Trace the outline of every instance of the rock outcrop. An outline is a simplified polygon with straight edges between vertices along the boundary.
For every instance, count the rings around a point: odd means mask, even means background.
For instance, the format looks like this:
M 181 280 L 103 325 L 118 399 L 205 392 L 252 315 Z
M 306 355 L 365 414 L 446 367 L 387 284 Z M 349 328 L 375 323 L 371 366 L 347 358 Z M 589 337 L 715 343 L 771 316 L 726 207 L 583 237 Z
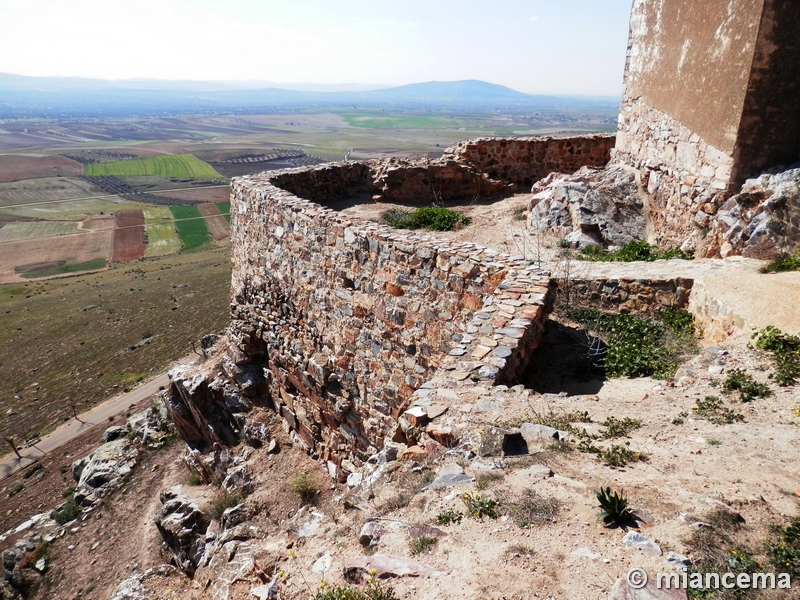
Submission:
M 78 483 L 74 495 L 75 502 L 80 506 L 91 506 L 111 490 L 119 485 L 135 466 L 138 455 L 138 450 L 131 440 L 120 438 L 102 445 L 92 454 L 72 464 L 72 473 Z
M 210 520 L 200 509 L 196 503 L 183 496 L 180 485 L 164 491 L 159 495 L 163 506 L 155 518 L 155 524 L 165 543 L 172 553 L 177 565 L 181 570 L 189 575 L 193 574 L 203 558 L 205 551 L 205 536 Z
M 572 175 L 562 175 L 553 173 L 533 186 L 528 220 L 529 228 L 533 231 L 549 230 L 563 236 L 575 246 L 621 246 L 629 242 L 646 238 L 646 223 L 643 213 L 643 202 L 638 189 L 635 170 L 623 165 L 615 165 L 602 170 L 585 166 Z
M 721 207 L 713 219 L 702 211 L 697 213 L 695 219 L 699 226 L 712 226 L 717 235 L 721 256 L 737 254 L 760 259 L 770 259 L 782 252 L 795 252 L 800 245 L 800 167 L 747 180 L 738 194 L 728 199 Z

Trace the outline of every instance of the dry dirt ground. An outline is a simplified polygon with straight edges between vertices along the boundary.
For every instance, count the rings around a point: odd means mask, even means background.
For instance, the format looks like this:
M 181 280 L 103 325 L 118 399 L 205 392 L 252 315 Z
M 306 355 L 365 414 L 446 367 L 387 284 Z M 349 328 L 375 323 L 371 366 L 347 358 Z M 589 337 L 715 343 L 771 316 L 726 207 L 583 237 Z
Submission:
M 670 550 L 699 559 L 698 527 L 730 527 L 731 548 L 747 546 L 759 562 L 765 565 L 764 539 L 776 536 L 772 528 L 800 515 L 800 447 L 797 443 L 800 421 L 800 390 L 769 385 L 774 396 L 742 404 L 735 395 L 721 394 L 719 384 L 731 368 L 743 368 L 765 383 L 770 366 L 766 357 L 740 340 L 697 354 L 683 367 L 681 385 L 644 378 L 596 381 L 593 394 L 565 395 L 525 392 L 525 401 L 503 406 L 503 413 L 445 413 L 440 422 L 468 430 L 483 430 L 504 421 L 587 412 L 593 422 L 574 426 L 597 434 L 608 417 L 639 419 L 642 425 L 627 437 L 594 442 L 603 447 L 616 443 L 647 454 L 648 460 L 613 469 L 579 449 L 575 435 L 569 445 L 541 445 L 528 455 L 476 459 L 456 450 L 419 463 L 401 461 L 390 463 L 390 473 L 350 508 L 348 487 L 332 483 L 320 465 L 290 445 L 281 425 L 265 412 L 257 415 L 270 425 L 282 451 L 274 456 L 259 448 L 247 459 L 258 486 L 247 502 L 270 543 L 256 561 L 267 574 L 281 570 L 280 598 L 301 600 L 313 594 L 324 580 L 327 586 L 343 585 L 342 568 L 352 559 L 377 551 L 411 558 L 443 572 L 439 577 L 390 579 L 398 598 L 533 598 L 606 599 L 615 580 L 637 566 L 652 573 L 673 571 L 663 560 Z M 205 508 L 219 492 L 214 486 L 186 486 L 188 474 L 179 457 L 182 443 L 163 451 L 145 451 L 132 479 L 97 509 L 72 526 L 53 546 L 47 584 L 36 598 L 105 599 L 122 578 L 164 562 L 152 518 L 159 506 L 157 492 L 178 483 Z M 624 529 L 603 527 L 593 492 L 605 486 L 624 491 L 632 507 L 648 521 L 639 530 L 662 547 L 662 556 L 650 556 L 622 543 Z M 316 488 L 315 509 L 325 516 L 316 534 L 297 539 L 297 522 L 291 519 L 303 502 L 291 490 L 291 481 L 301 472 L 308 473 Z M 461 497 L 465 491 L 498 501 L 498 519 L 464 517 L 460 524 L 436 525 L 436 516 L 447 509 L 466 512 Z M 208 599 L 204 582 L 174 577 L 153 580 L 159 598 Z M 743 415 L 746 421 L 720 426 L 698 417 L 693 408 L 709 394 L 720 397 L 726 407 Z M 477 481 L 452 488 L 420 490 L 445 464 L 458 464 Z M 415 557 L 411 554 L 409 525 L 434 525 L 447 535 Z M 364 550 L 357 540 L 362 524 L 376 517 L 385 531 L 377 548 Z M 262 584 L 263 574 L 253 571 L 231 586 L 232 600 L 251 600 L 250 588 Z M 33 505 L 33 494 L 26 505 L 3 522 L 7 527 L 48 506 L 48 499 Z M 324 574 L 312 572 L 312 563 L 329 553 L 332 567 Z M 729 506 L 743 518 L 742 524 L 731 524 L 720 502 Z M 797 581 L 793 591 L 768 593 L 767 598 L 798 598 Z M 528 523 L 520 526 L 527 500 L 535 499 Z M 64 482 L 57 479 L 48 498 L 50 502 Z
M 80 163 L 60 156 L 3 155 L 0 158 L 0 182 L 5 182 L 33 178 L 82 175 L 83 167 Z

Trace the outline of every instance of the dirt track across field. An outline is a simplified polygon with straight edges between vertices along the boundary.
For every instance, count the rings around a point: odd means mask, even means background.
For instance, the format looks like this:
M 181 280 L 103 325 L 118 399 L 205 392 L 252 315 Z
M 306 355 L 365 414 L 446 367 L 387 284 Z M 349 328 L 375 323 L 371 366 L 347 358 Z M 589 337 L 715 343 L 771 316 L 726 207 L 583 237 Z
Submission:
M 197 206 L 199 211 L 205 220 L 209 233 L 215 241 L 228 239 L 230 235 L 230 227 L 214 204 L 202 204 Z

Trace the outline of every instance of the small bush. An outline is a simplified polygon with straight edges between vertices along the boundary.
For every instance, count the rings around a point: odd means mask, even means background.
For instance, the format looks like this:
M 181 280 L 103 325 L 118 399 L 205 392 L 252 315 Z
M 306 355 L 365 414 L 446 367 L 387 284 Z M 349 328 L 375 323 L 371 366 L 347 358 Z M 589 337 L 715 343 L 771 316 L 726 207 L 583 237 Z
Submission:
M 436 520 L 437 525 L 446 526 L 452 524 L 459 524 L 462 520 L 464 514 L 459 511 L 452 509 L 447 509 L 437 515 Z
M 462 502 L 466 505 L 468 515 L 475 518 L 481 518 L 485 516 L 495 519 L 499 516 L 497 509 L 497 501 L 493 499 L 484 498 L 479 494 L 472 495 L 466 491 L 461 497 Z
M 611 416 L 602 424 L 607 428 L 602 434 L 602 439 L 611 439 L 623 437 L 629 437 L 629 433 L 633 430 L 638 429 L 642 426 L 641 420 L 633 419 L 627 417 L 621 420 L 616 419 L 615 417 Z
M 314 500 L 318 490 L 317 487 L 309 475 L 305 473 L 301 473 L 292 478 L 290 484 L 290 488 L 292 492 L 300 496 L 301 500 L 305 503 L 309 503 Z
M 236 506 L 242 502 L 242 497 L 238 492 L 231 493 L 227 491 L 222 491 L 215 497 L 210 506 L 210 514 L 213 519 L 219 521 L 226 509 Z
M 408 506 L 412 498 L 412 496 L 406 493 L 398 492 L 387 499 L 381 506 L 382 511 L 387 512 L 393 512 Z
M 713 446 L 718 446 L 722 445 L 722 441 L 715 439 L 707 439 L 706 441 L 708 445 Z
M 800 249 L 796 254 L 784 253 L 760 269 L 762 273 L 783 272 L 796 271 L 800 270 Z
M 10 498 L 24 490 L 25 485 L 21 482 L 17 482 L 11 486 L 8 492 L 8 497 Z
M 628 507 L 628 503 L 627 499 L 624 495 L 624 491 L 616 492 L 612 492 L 610 487 L 606 487 L 594 492 L 599 503 L 599 507 L 602 512 L 598 515 L 598 519 L 603 521 L 607 525 L 621 525 L 633 519 Z
M 528 546 L 521 544 L 516 544 L 511 546 L 506 550 L 506 554 L 512 556 L 518 556 L 531 557 L 536 555 L 536 550 Z
M 649 460 L 649 456 L 645 453 L 633 451 L 624 446 L 613 445 L 608 449 L 602 451 L 597 457 L 603 461 L 605 465 L 612 467 L 622 467 L 631 462 L 645 462 Z
M 193 486 L 198 486 L 202 484 L 202 479 L 200 475 L 197 471 L 191 470 L 187 477 L 187 481 L 188 485 Z
M 765 350 L 770 353 L 776 369 L 775 373 L 769 376 L 780 386 L 794 385 L 800 377 L 800 337 L 786 334 L 773 326 L 768 326 L 752 336 L 755 340 L 755 347 Z
M 425 229 L 433 231 L 450 231 L 470 224 L 471 219 L 452 210 L 439 207 L 421 207 L 412 212 L 393 208 L 383 213 L 382 220 L 392 227 L 403 229 Z
M 730 424 L 737 422 L 743 422 L 745 419 L 744 415 L 735 412 L 727 408 L 723 407 L 722 401 L 716 396 L 705 396 L 705 398 L 696 400 L 696 405 L 693 410 L 696 416 L 706 420 L 717 425 Z
M 50 516 L 54 521 L 60 525 L 63 525 L 77 518 L 79 513 L 79 509 L 72 494 L 69 495 L 63 504 L 52 511 Z
M 438 538 L 430 536 L 423 535 L 408 542 L 411 554 L 415 556 L 420 554 L 426 551 L 430 548 L 438 543 Z
M 380 583 L 370 576 L 368 584 L 364 591 L 358 589 L 350 586 L 339 586 L 328 589 L 322 584 L 323 588 L 316 593 L 311 600 L 398 600 L 393 587 Z
M 734 391 L 739 391 L 741 402 L 748 402 L 757 398 L 765 398 L 771 396 L 772 392 L 766 384 L 754 381 L 751 375 L 740 369 L 733 369 L 729 373 L 722 387 L 723 392 L 730 393 Z
M 693 253 L 683 251 L 678 248 L 661 249 L 646 242 L 631 241 L 615 251 L 607 251 L 598 247 L 589 247 L 581 251 L 578 257 L 583 260 L 598 262 L 626 262 L 643 261 L 650 262 L 661 259 L 674 259 L 693 260 Z
M 44 469 L 40 463 L 36 463 L 24 471 L 23 475 L 23 479 L 28 479 L 38 472 Z

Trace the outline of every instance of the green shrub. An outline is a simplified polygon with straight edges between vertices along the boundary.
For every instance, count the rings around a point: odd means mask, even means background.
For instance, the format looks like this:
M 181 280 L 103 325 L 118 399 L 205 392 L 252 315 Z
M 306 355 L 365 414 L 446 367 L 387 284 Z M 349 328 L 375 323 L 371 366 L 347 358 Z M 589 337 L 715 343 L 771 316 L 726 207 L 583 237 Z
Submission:
M 421 207 L 413 211 L 406 211 L 399 209 L 392 209 L 383 213 L 382 220 L 392 227 L 403 229 L 425 229 L 435 231 L 450 231 L 470 224 L 471 219 L 452 210 L 440 207 Z
M 607 428 L 602 434 L 602 439 L 612 439 L 622 437 L 628 437 L 631 430 L 639 429 L 642 425 L 641 420 L 633 419 L 627 417 L 621 420 L 616 419 L 615 417 L 611 416 L 602 424 Z
M 604 338 L 607 345 L 607 351 L 600 361 L 609 377 L 647 377 L 664 378 L 674 375 L 680 357 L 695 348 L 696 341 L 691 333 L 694 329 L 686 323 L 692 319 L 676 309 L 667 312 L 665 322 L 624 314 L 612 314 L 590 309 L 572 309 L 567 311 L 566 316 Z
M 301 500 L 306 503 L 310 503 L 314 500 L 318 490 L 317 487 L 309 475 L 305 473 L 301 473 L 292 478 L 290 485 L 291 491 L 300 496 Z
M 21 482 L 17 482 L 11 486 L 8 492 L 8 497 L 12 497 L 17 494 L 24 490 L 25 485 Z
M 594 492 L 599 504 L 598 508 L 602 511 L 598 516 L 598 520 L 602 520 L 607 525 L 616 525 L 623 524 L 631 520 L 632 516 L 628 507 L 628 503 L 627 498 L 623 495 L 625 491 L 616 492 L 612 492 L 610 487 L 606 487 Z
M 420 537 L 413 539 L 409 542 L 410 553 L 415 556 L 421 554 L 438 543 L 438 538 L 425 535 L 420 536 Z
M 743 422 L 745 419 L 744 415 L 735 412 L 724 407 L 722 402 L 717 396 L 705 396 L 705 399 L 696 399 L 696 405 L 693 410 L 697 417 L 704 419 L 717 425 L 730 424 L 737 422 Z
M 437 515 L 436 520 L 437 525 L 446 526 L 452 524 L 459 524 L 463 517 L 463 513 L 460 512 L 453 509 L 447 509 Z
M 202 484 L 202 479 L 199 473 L 195 470 L 191 470 L 187 477 L 187 483 L 191 486 L 198 486 Z
M 768 326 L 753 335 L 756 347 L 765 350 L 770 353 L 775 366 L 775 373 L 769 376 L 780 386 L 794 385 L 800 377 L 800 337 L 786 334 L 773 326 Z
M 615 251 L 607 251 L 601 248 L 594 246 L 586 248 L 579 253 L 578 258 L 589 261 L 600 262 L 626 262 L 643 261 L 650 262 L 661 259 L 679 259 L 690 260 L 694 259 L 693 253 L 683 251 L 678 248 L 661 249 L 646 242 L 631 241 Z
M 605 465 L 612 467 L 622 467 L 631 462 L 645 462 L 649 460 L 649 456 L 645 453 L 633 451 L 624 446 L 616 445 L 612 445 L 609 449 L 602 451 L 597 457 L 603 461 Z
M 338 586 L 327 590 L 324 584 L 321 584 L 322 588 L 310 599 L 315 600 L 397 600 L 397 597 L 392 586 L 385 585 L 374 578 L 374 575 L 369 575 L 368 584 L 364 591 L 358 589 L 350 586 Z
M 210 515 L 215 520 L 220 520 L 226 509 L 236 506 L 242 502 L 242 497 L 238 492 L 231 493 L 227 491 L 221 491 L 212 501 L 210 505 Z
M 800 249 L 796 254 L 784 253 L 760 269 L 762 273 L 783 272 L 796 271 L 800 270 Z
M 747 402 L 757 398 L 765 398 L 771 396 L 772 392 L 766 384 L 754 381 L 751 375 L 740 369 L 734 369 L 729 372 L 722 388 L 723 392 L 730 393 L 734 391 L 739 391 L 741 402 Z
M 64 503 L 52 511 L 50 517 L 60 525 L 63 525 L 77 518 L 79 513 L 79 509 L 72 494 L 69 495 Z

